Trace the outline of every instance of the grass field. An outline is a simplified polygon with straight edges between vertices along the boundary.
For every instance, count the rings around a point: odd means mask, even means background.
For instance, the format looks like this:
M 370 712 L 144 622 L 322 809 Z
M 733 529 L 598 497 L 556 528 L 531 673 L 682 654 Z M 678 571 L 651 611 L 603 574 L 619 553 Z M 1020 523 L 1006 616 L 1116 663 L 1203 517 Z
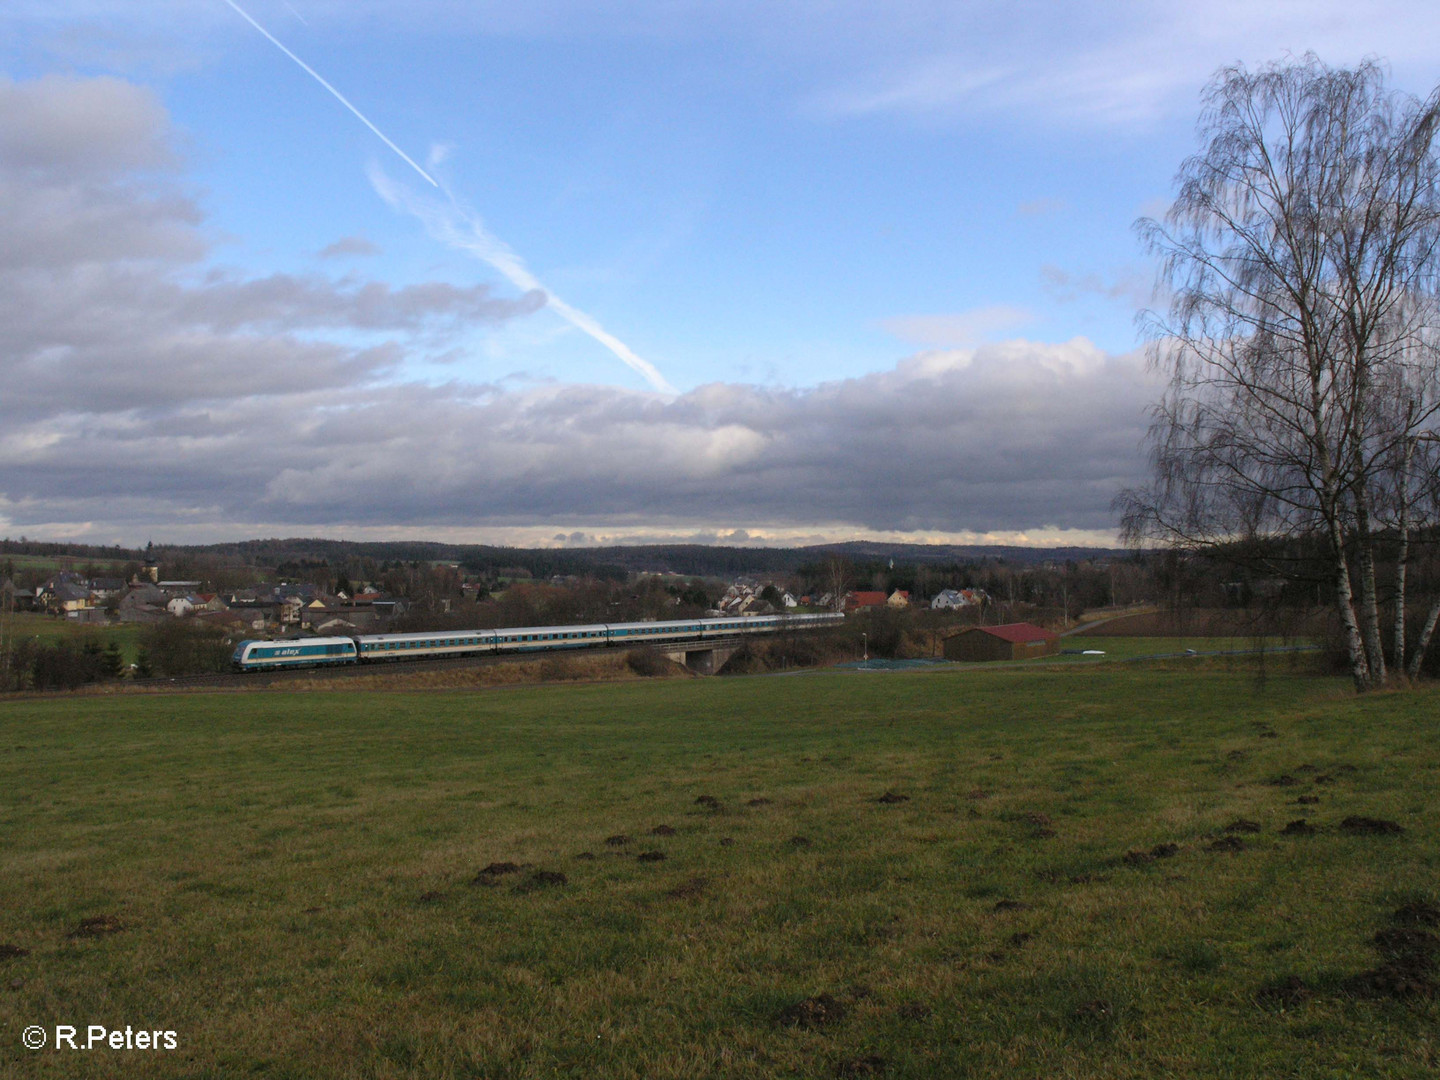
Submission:
M 15 640 L 34 637 L 51 644 L 62 640 L 79 641 L 94 637 L 104 646 L 113 640 L 118 641 L 126 663 L 133 663 L 138 653 L 142 627 L 135 623 L 111 624 L 84 624 L 40 613 L 30 612 L 15 612 L 7 615 L 9 630 Z
M 1109 664 L 1090 667 L 639 682 L 441 693 L 226 694 L 43 699 L 0 706 L 0 945 L 29 952 L 0 960 L 0 1073 L 25 1077 L 947 1077 L 1422 1077 L 1440 1065 L 1426 931 L 1396 925 L 1397 908 L 1423 924 L 1437 900 L 1440 692 L 1350 697 L 1341 681 L 1209 666 Z M 18 1035 L 27 1024 L 175 1030 L 176 1051 L 25 1051 Z M 1398 823 L 1395 835 L 1341 828 L 1353 816 Z M 1315 833 L 1281 833 L 1299 819 Z

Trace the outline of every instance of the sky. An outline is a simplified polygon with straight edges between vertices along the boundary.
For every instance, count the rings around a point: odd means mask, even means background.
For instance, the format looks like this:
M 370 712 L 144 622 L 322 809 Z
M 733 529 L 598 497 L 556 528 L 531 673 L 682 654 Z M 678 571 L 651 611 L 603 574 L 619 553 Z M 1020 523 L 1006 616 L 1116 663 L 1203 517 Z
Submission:
M 1202 89 L 1220 66 L 1315 52 L 1334 66 L 1380 56 L 1395 88 L 1425 96 L 1440 80 L 1440 7 L 1395 1 L 1003 3 L 920 0 L 511 0 L 346 0 L 6 0 L 0 25 L 0 535 L 134 545 L 297 535 L 547 545 L 652 542 L 783 544 L 844 541 L 1113 545 L 1115 494 L 1146 479 L 1145 431 L 1159 385 L 1147 367 L 1136 315 L 1154 302 L 1155 265 L 1135 237 L 1135 219 L 1165 212 L 1180 162 L 1195 149 Z

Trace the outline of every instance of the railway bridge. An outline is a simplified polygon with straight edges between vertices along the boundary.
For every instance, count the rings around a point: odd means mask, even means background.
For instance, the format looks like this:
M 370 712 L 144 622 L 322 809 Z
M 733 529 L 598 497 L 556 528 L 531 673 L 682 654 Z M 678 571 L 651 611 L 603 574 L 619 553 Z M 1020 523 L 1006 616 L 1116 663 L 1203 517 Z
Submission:
M 673 661 L 684 664 L 687 668 L 701 675 L 712 675 L 718 672 L 743 643 L 743 638 L 737 636 L 686 643 L 676 643 L 657 647 L 662 654 Z

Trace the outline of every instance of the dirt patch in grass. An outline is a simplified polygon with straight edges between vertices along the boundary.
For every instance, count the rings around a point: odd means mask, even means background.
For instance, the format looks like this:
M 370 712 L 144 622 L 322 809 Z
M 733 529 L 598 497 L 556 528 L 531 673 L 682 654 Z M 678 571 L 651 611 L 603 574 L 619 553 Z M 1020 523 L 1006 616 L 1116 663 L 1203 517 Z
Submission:
M 1403 827 L 1393 821 L 1362 816 L 1351 816 L 1344 819 L 1340 824 L 1340 829 L 1347 834 L 1369 836 L 1394 835 L 1400 835 L 1405 831 Z
M 770 805 L 772 801 L 768 798 L 764 797 L 757 797 L 749 800 L 748 799 L 747 806 L 756 807 Z
M 1301 783 L 1296 777 L 1290 774 L 1281 774 L 1266 781 L 1272 786 L 1283 787 L 1294 786 Z
M 1262 827 L 1259 823 L 1246 819 L 1237 819 L 1224 827 L 1224 832 L 1231 834 L 1256 834 L 1262 832 Z
M 564 873 L 556 871 L 539 870 L 530 875 L 523 881 L 517 885 L 517 890 L 526 892 L 553 887 L 568 885 L 568 878 Z
M 1263 1008 L 1284 1010 L 1299 1007 L 1314 996 L 1314 990 L 1298 976 L 1291 975 L 1263 985 L 1255 994 L 1255 1002 Z
M 811 846 L 811 841 L 808 837 L 797 835 L 791 837 L 788 842 L 792 847 L 799 849 L 807 848 Z
M 1097 1022 L 1108 1021 L 1114 1017 L 1114 1008 L 1108 1000 L 1102 999 L 1091 999 L 1079 1003 L 1072 1008 L 1070 1012 L 1071 1019 L 1083 1022 Z
M 651 835 L 662 836 L 671 836 L 675 834 L 675 829 L 671 826 L 667 824 L 662 824 L 655 827 L 651 830 Z
M 709 886 L 709 880 L 702 876 L 696 876 L 666 892 L 668 898 L 680 900 L 696 899 L 702 896 Z
M 813 1029 L 827 1027 L 843 1020 L 848 1012 L 848 1007 L 827 992 L 814 996 L 805 998 L 786 1007 L 777 1016 L 777 1021 L 780 1025 Z
M 1156 845 L 1148 850 L 1133 850 L 1122 856 L 1120 861 L 1126 865 L 1137 866 L 1149 864 L 1155 861 L 1172 857 L 1178 854 L 1180 849 L 1178 844 L 1171 842 L 1167 842 Z
M 695 798 L 695 804 L 705 807 L 709 809 L 717 810 L 721 808 L 721 803 L 715 796 L 703 794 Z
M 1041 813 L 1032 811 L 1023 815 L 1022 820 L 1027 824 L 1039 828 L 1049 827 L 1054 823 L 1048 815 Z
M 1404 927 L 1390 927 L 1375 933 L 1371 943 L 1382 959 L 1380 966 L 1348 979 L 1345 988 L 1357 996 L 1402 998 L 1433 996 L 1436 990 L 1435 974 L 1437 957 L 1440 953 L 1440 938 L 1426 930 Z
M 575 859 L 583 861 L 593 861 L 596 857 L 593 852 L 583 851 L 574 856 Z
M 648 863 L 665 861 L 666 855 L 662 852 L 655 850 L 650 850 L 639 853 L 636 857 L 637 861 Z
M 720 846 L 725 847 L 733 846 L 735 842 L 733 838 L 729 837 L 721 837 L 718 842 Z
M 1282 835 L 1297 836 L 1306 836 L 1316 834 L 1318 830 L 1310 823 L 1303 819 L 1298 819 L 1290 822 L 1281 830 Z
M 0 961 L 22 958 L 31 954 L 29 950 L 14 944 L 5 943 L 0 945 Z
M 1295 798 L 1294 803 L 1298 805 L 1318 805 L 1321 801 L 1320 797 L 1316 795 L 1303 795 Z
M 430 904 L 438 902 L 444 899 L 445 895 L 442 891 L 431 890 L 423 893 L 417 898 L 417 902 L 423 904 Z
M 875 801 L 883 804 L 897 804 L 910 801 L 910 796 L 888 790 Z
M 607 846 L 617 847 L 627 845 L 630 841 L 630 837 L 624 834 L 616 834 L 606 838 L 604 842 Z
M 885 1058 L 879 1055 L 872 1054 L 839 1063 L 836 1068 L 835 1075 L 841 1078 L 882 1076 L 887 1069 L 888 1064 Z
M 970 800 L 977 801 L 988 799 L 992 794 L 988 791 L 979 788 L 968 791 L 965 797 Z
M 1239 853 L 1246 850 L 1246 844 L 1239 836 L 1229 835 L 1215 840 L 1208 847 L 1208 851 L 1220 853 Z
M 993 911 L 999 913 L 1029 910 L 1029 906 L 1023 902 L 1007 898 L 999 901 L 994 905 Z
M 1433 927 L 1440 926 L 1440 909 L 1424 900 L 1415 900 L 1407 903 L 1396 909 L 1392 916 L 1392 920 L 1400 926 L 1424 926 Z
M 497 861 L 489 864 L 481 870 L 472 881 L 472 884 L 491 886 L 497 884 L 500 878 L 506 875 L 518 873 L 523 869 L 520 865 L 512 862 L 503 862 Z
M 98 915 L 83 919 L 70 934 L 70 938 L 87 938 L 100 937 L 124 931 L 127 927 L 119 918 L 113 915 Z

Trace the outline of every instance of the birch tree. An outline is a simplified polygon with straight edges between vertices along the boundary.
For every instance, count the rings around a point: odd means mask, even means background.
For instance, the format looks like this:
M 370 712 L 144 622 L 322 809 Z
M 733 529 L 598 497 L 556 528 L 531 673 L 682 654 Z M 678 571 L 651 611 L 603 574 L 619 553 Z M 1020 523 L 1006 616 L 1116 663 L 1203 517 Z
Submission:
M 1387 680 L 1376 551 L 1387 507 L 1408 533 L 1414 526 L 1413 448 L 1432 435 L 1439 407 L 1435 326 L 1440 209 L 1434 136 L 1440 98 L 1418 99 L 1388 91 L 1378 62 L 1337 70 L 1309 55 L 1249 70 L 1241 66 L 1222 69 L 1207 89 L 1200 125 L 1201 150 L 1180 166 L 1177 197 L 1163 221 L 1138 222 L 1143 241 L 1162 258 L 1161 282 L 1171 297 L 1167 312 L 1149 315 L 1150 361 L 1170 379 L 1151 428 L 1153 484 L 1121 495 L 1122 525 L 1128 540 L 1197 548 L 1251 542 L 1321 542 L 1354 685 L 1365 690 Z M 1403 569 L 1397 583 L 1401 639 L 1405 606 Z

